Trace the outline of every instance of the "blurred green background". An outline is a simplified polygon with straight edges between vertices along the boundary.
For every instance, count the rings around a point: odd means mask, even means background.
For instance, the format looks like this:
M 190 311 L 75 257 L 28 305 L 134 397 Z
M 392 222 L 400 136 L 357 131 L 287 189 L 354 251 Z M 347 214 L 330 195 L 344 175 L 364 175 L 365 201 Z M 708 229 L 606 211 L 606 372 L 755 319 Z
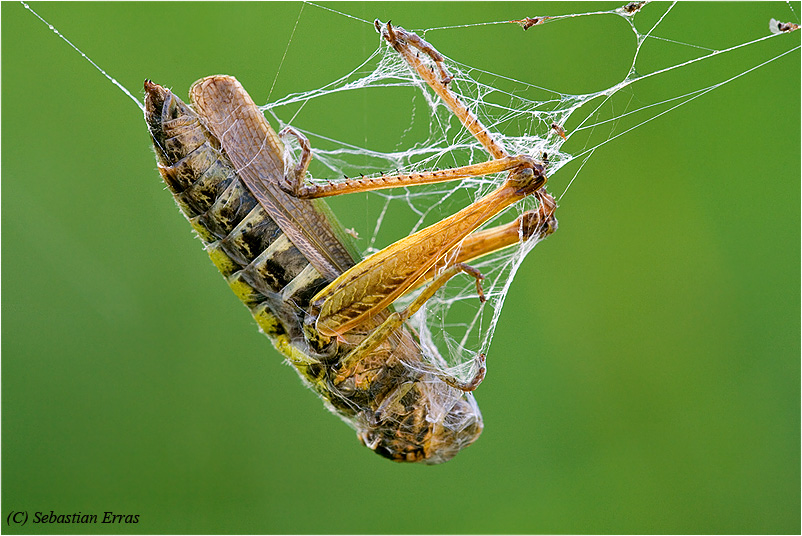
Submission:
M 2 518 L 12 511 L 140 514 L 137 525 L 5 525 L 6 533 L 799 533 L 800 527 L 800 56 L 798 50 L 601 147 L 586 164 L 559 207 L 560 230 L 532 252 L 515 280 L 491 348 L 488 377 L 477 393 L 487 426 L 480 440 L 448 464 L 436 467 L 396 465 L 371 453 L 300 384 L 222 281 L 160 183 L 144 122 L 134 104 L 18 3 L 2 4 Z M 169 86 L 183 97 L 193 80 L 216 72 L 236 75 L 259 103 L 279 96 L 317 88 L 355 68 L 379 43 L 372 26 L 310 5 L 289 4 L 33 3 L 33 7 L 138 97 L 145 77 Z M 429 32 L 426 38 L 455 60 L 534 84 L 575 93 L 605 88 L 625 76 L 634 46 L 633 34 L 621 19 L 607 16 L 573 19 L 530 29 L 504 25 Z M 799 21 L 784 3 L 697 3 L 676 5 L 656 34 L 708 48 L 721 48 L 766 35 L 769 18 Z M 613 8 L 615 4 L 476 3 L 339 3 L 331 7 L 368 21 L 378 17 L 414 29 Z M 677 95 L 728 78 L 800 44 L 796 32 L 632 89 L 633 103 Z M 392 147 L 403 129 L 382 119 L 394 106 L 373 93 L 321 113 L 300 115 L 304 128 Z M 690 50 L 664 42 L 643 46 L 644 70 L 664 54 Z M 552 191 L 561 192 L 577 171 L 568 167 L 551 178 Z M 666 9 L 655 4 L 637 15 L 645 20 Z

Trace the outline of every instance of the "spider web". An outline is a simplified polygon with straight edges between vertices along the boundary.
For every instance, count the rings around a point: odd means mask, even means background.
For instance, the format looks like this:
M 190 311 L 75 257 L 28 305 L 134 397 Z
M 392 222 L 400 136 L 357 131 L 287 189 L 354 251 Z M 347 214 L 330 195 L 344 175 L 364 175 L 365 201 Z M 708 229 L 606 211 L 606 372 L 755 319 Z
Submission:
M 560 202 L 597 149 L 647 123 L 799 49 L 798 38 L 787 35 L 792 28 L 773 19 L 747 21 L 748 27 L 761 29 L 757 38 L 710 46 L 710 35 L 692 36 L 692 43 L 671 24 L 678 10 L 693 10 L 693 5 L 639 2 L 627 4 L 611 10 L 551 16 L 546 14 L 518 21 L 494 21 L 473 25 L 412 29 L 441 52 L 437 38 L 439 30 L 467 31 L 471 27 L 518 23 L 530 33 L 557 21 L 570 26 L 577 19 L 615 17 L 626 22 L 636 41 L 624 77 L 597 91 L 574 93 L 533 85 L 504 74 L 496 74 L 446 57 L 445 63 L 454 80 L 448 85 L 510 154 L 524 154 L 539 160 L 547 158 L 548 189 Z M 281 128 L 290 124 L 309 138 L 314 152 L 308 182 L 342 181 L 342 177 L 377 176 L 455 167 L 489 160 L 486 152 L 391 47 L 377 36 L 377 46 L 354 70 L 321 87 L 270 101 L 261 108 Z M 434 364 L 465 380 L 473 374 L 475 354 L 491 354 L 490 345 L 505 299 L 524 258 L 539 242 L 533 239 L 469 262 L 485 276 L 482 285 L 487 301 L 480 305 L 473 278 L 462 275 L 454 276 L 409 322 L 418 333 L 424 355 Z M 505 180 L 505 173 L 440 184 L 368 193 L 377 216 L 358 246 L 366 256 L 389 244 L 386 230 L 397 227 L 396 216 L 402 212 L 408 225 L 396 232 L 395 240 L 444 218 L 494 190 Z M 326 103 L 345 92 L 392 91 L 408 89 L 401 106 L 408 106 L 408 124 L 400 130 L 393 149 L 362 146 L 336 139 L 337 134 L 305 130 L 295 123 L 317 103 Z M 733 73 L 703 73 L 690 77 L 699 85 L 656 88 L 678 70 L 705 69 L 719 58 L 755 48 L 772 39 L 785 39 L 785 50 L 765 53 L 761 60 L 744 59 Z M 522 213 L 538 208 L 535 199 L 527 198 L 488 221 L 482 229 L 510 222 Z M 142 108 L 142 102 L 24 3 L 28 9 Z M 404 309 L 421 289 L 396 300 L 395 309 Z M 357 17 L 308 2 L 307 9 L 318 8 L 342 17 Z M 799 21 L 792 5 L 778 16 Z M 289 144 L 288 156 L 297 157 L 299 147 Z M 715 29 L 718 21 L 710 20 L 703 26 Z M 565 130 L 565 140 L 553 124 Z M 357 19 L 372 26 L 373 21 Z
M 635 36 L 635 47 L 627 74 L 618 82 L 598 91 L 574 94 L 541 87 L 472 67 L 447 57 L 445 63 L 453 79 L 449 86 L 509 152 L 548 161 L 547 176 L 552 178 L 568 165 L 572 175 L 548 187 L 558 201 L 563 199 L 586 162 L 603 145 L 730 82 L 799 49 L 798 45 L 699 87 L 675 88 L 669 97 L 651 99 L 641 91 L 633 92 L 634 85 L 667 77 L 672 71 L 687 69 L 783 35 L 778 21 L 755 21 L 766 33 L 755 39 L 717 48 L 679 41 L 659 34 L 672 12 L 685 5 L 631 3 L 613 10 L 520 20 L 518 24 L 531 31 L 565 18 L 615 16 L 624 19 Z M 448 168 L 490 160 L 485 150 L 391 47 L 382 42 L 355 70 L 323 87 L 277 99 L 261 107 L 282 126 L 292 123 L 307 103 L 343 92 L 404 87 L 413 88 L 408 127 L 402 132 L 396 150 L 386 151 L 344 143 L 319 132 L 302 131 L 312 142 L 314 162 L 307 180 L 313 183 L 337 182 L 346 177 L 370 177 Z M 419 335 L 424 354 L 431 362 L 466 380 L 475 373 L 473 356 L 490 353 L 491 341 L 507 295 L 520 264 L 539 241 L 535 238 L 469 262 L 485 276 L 482 284 L 487 301 L 480 305 L 473 278 L 461 275 L 452 278 L 409 322 Z M 386 223 L 385 215 L 400 208 L 413 217 L 405 236 L 451 214 L 492 191 L 505 180 L 505 173 L 434 185 L 383 190 L 369 194 L 381 209 L 363 251 L 366 256 L 388 245 L 378 238 Z M 488 221 L 482 229 L 512 221 L 520 214 L 538 208 L 534 198 L 527 198 Z M 680 48 L 685 54 L 662 65 L 645 56 L 659 55 L 661 47 Z M 443 27 L 413 30 L 437 48 L 434 31 Z M 403 309 L 417 296 L 421 289 L 396 300 L 396 310 Z M 559 133 L 560 128 L 565 128 L 566 140 Z M 572 150 L 562 148 L 569 142 Z

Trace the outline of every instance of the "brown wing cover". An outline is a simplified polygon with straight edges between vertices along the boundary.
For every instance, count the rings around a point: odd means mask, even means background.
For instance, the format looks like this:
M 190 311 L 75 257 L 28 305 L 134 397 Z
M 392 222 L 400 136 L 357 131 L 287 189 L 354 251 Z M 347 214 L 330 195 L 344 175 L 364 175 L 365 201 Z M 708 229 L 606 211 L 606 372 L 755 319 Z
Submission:
M 205 127 L 220 141 L 222 148 L 236 169 L 239 176 L 288 237 L 322 275 L 333 278 L 354 265 L 354 259 L 340 241 L 326 217 L 315 209 L 315 205 L 308 200 L 292 197 L 280 189 L 279 182 L 283 177 L 284 164 L 281 157 L 284 152 L 283 144 L 253 101 L 238 81 L 234 77 L 218 75 L 201 79 L 192 86 L 190 94 L 193 105 Z

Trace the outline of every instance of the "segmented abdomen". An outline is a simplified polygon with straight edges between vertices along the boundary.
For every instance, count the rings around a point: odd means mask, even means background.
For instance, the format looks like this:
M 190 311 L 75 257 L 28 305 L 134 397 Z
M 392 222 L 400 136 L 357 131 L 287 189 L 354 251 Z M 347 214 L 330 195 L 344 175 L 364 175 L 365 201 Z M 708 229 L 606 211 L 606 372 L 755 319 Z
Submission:
M 236 294 L 248 307 L 262 330 L 273 338 L 286 334 L 291 340 L 302 336 L 303 315 L 312 296 L 330 281 L 315 270 L 243 184 L 228 160 L 220 151 L 217 140 L 207 133 L 192 110 L 171 93 L 167 92 L 160 112 L 148 118 L 159 163 L 159 171 L 180 208 L 202 240 L 211 259 Z

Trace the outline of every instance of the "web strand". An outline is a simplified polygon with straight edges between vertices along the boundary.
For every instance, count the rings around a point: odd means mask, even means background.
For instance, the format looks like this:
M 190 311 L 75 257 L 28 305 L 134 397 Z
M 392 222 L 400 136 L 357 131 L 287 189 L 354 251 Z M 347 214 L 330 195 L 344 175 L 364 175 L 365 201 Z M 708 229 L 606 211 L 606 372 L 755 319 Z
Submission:
M 29 11 L 59 37 L 78 53 L 113 84 L 136 103 L 137 107 L 144 113 L 145 109 L 144 104 L 127 89 L 98 65 L 82 51 L 67 38 L 56 28 L 42 17 L 27 4 L 24 2 L 20 2 L 24 8 Z

